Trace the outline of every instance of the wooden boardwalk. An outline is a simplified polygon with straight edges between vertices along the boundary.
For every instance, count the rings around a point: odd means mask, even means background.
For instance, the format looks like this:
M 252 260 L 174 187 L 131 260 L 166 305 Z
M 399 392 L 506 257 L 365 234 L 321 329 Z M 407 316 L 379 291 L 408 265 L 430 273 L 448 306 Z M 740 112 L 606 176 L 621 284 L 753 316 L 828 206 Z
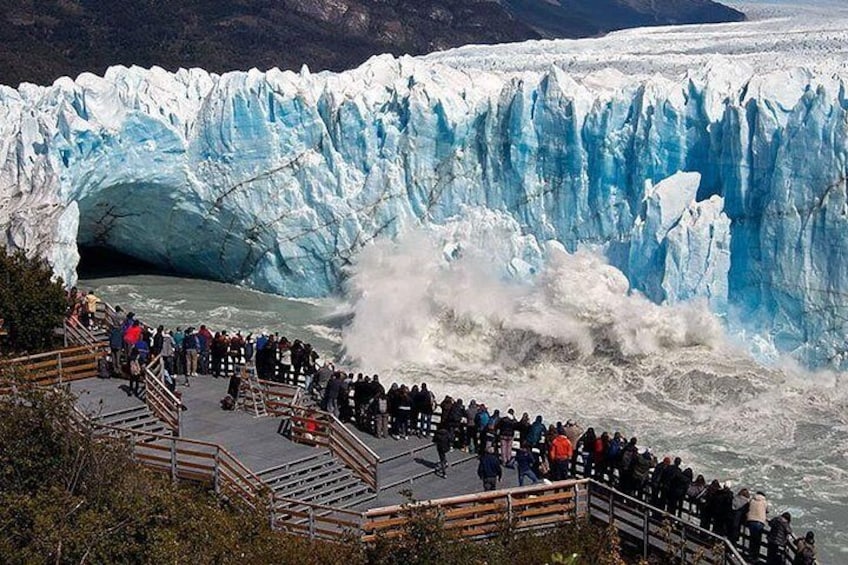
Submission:
M 293 442 L 278 432 L 281 419 L 273 417 L 256 417 L 245 411 L 226 411 L 221 409 L 220 400 L 226 395 L 228 379 L 200 376 L 191 378 L 191 386 L 177 385 L 187 409 L 182 415 L 182 437 L 222 445 L 257 475 L 270 468 L 325 452 L 327 448 L 313 447 Z M 482 486 L 476 474 L 476 458 L 471 454 L 455 450 L 448 454 L 448 480 L 437 477 L 433 472 L 438 460 L 436 451 L 430 439 L 412 437 L 408 440 L 378 439 L 347 424 L 348 428 L 380 457 L 380 491 L 374 499 L 354 506 L 358 510 L 406 502 L 406 498 L 401 492 L 407 488 L 417 500 L 446 497 L 478 492 Z M 144 400 L 128 395 L 128 382 L 120 379 L 91 378 L 70 383 L 70 390 L 78 396 L 77 407 L 88 416 L 95 418 L 131 408 L 145 406 Z M 516 474 L 505 468 L 503 488 L 518 486 Z
M 308 536 L 335 539 L 348 533 L 367 541 L 381 535 L 398 535 L 407 519 L 403 505 L 411 499 L 438 506 L 445 520 L 445 527 L 470 540 L 495 534 L 508 522 L 518 530 L 539 530 L 584 517 L 616 527 L 624 542 L 644 553 L 675 554 L 682 563 L 745 563 L 737 550 L 726 540 L 691 523 L 698 517 L 684 506 L 684 519 L 676 518 L 588 478 L 517 488 L 517 471 L 505 467 L 499 490 L 483 494 L 476 473 L 477 457 L 462 451 L 449 452 L 447 479 L 434 475 L 437 453 L 429 438 L 378 439 L 317 409 L 300 388 L 267 381 L 251 381 L 259 392 L 246 410 L 224 411 L 219 403 L 227 393 L 229 379 L 207 376 L 193 377 L 189 388 L 180 382 L 176 396 L 162 384 L 162 361 L 156 356 L 144 371 L 142 398 L 130 395 L 127 380 L 94 378 L 102 349 L 96 341 L 73 348 L 0 363 L 0 378 L 4 371 L 22 372 L 30 383 L 40 386 L 67 386 L 76 397 L 76 407 L 103 437 L 129 441 L 134 459 L 174 478 L 203 482 L 223 497 L 240 498 L 252 506 L 266 508 L 275 529 Z M 794 545 L 785 557 L 791 562 Z

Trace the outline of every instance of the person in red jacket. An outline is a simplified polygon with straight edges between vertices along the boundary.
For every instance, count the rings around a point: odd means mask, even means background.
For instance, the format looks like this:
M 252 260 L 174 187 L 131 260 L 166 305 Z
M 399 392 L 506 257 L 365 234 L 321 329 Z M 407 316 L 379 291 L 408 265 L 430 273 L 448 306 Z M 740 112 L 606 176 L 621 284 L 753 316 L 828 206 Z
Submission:
M 123 340 L 128 356 L 135 344 L 141 341 L 143 329 L 138 320 L 134 320 L 132 324 L 128 327 L 124 333 Z
M 552 441 L 549 453 L 549 457 L 551 464 L 551 469 L 554 481 L 565 480 L 568 476 L 569 463 L 573 454 L 573 447 L 567 437 L 563 434 L 557 434 Z

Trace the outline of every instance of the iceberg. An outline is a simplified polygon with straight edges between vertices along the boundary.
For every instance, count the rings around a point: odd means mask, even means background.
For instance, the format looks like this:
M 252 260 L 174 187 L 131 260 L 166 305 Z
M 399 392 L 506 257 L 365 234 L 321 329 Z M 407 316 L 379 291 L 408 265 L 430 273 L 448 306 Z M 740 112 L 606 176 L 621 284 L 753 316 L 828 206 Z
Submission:
M 253 70 L 216 75 L 199 69 L 170 71 L 113 66 L 101 77 L 90 74 L 60 79 L 50 86 L 0 87 L 0 243 L 48 258 L 57 274 L 74 283 L 79 256 L 77 246 L 103 246 L 178 272 L 296 297 L 326 295 L 339 289 L 347 267 L 364 246 L 420 226 L 445 226 L 473 210 L 475 221 L 497 223 L 498 237 L 523 243 L 503 246 L 496 255 L 507 273 L 524 278 L 536 272 L 543 243 L 554 239 L 571 253 L 586 245 L 602 250 L 635 290 L 660 303 L 705 298 L 714 310 L 770 336 L 780 348 L 815 366 L 842 356 L 848 308 L 848 120 L 844 70 L 826 56 L 813 57 L 799 46 L 779 66 L 771 56 L 781 28 L 795 23 L 782 22 L 631 30 L 600 39 L 526 43 L 506 50 L 504 46 L 465 48 L 421 58 L 380 56 L 351 71 L 336 74 Z M 635 57 L 631 47 L 638 39 L 665 51 L 676 45 L 676 57 Z M 848 20 L 836 18 L 810 25 L 810 41 L 821 39 Z M 714 55 L 730 38 L 749 46 L 747 57 Z M 461 251 L 460 235 L 445 254 Z

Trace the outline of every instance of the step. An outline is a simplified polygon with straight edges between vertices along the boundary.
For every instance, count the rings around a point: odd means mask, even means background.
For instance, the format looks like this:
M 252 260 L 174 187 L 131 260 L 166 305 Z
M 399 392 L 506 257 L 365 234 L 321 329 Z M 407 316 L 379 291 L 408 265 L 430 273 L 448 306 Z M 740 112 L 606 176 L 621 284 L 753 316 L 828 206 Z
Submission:
M 274 489 L 280 496 L 300 500 L 305 500 L 310 496 L 314 494 L 320 495 L 321 493 L 330 491 L 335 489 L 339 484 L 352 477 L 351 473 L 345 467 L 339 466 L 335 468 L 328 468 L 323 472 L 311 477 L 304 477 L 304 481 L 297 481 Z
M 310 457 L 310 458 L 280 467 L 268 469 L 257 474 L 258 477 L 267 485 L 274 488 L 274 486 L 287 481 L 295 477 L 308 475 L 310 473 L 318 471 L 326 467 L 335 465 L 337 461 L 328 453 Z
M 152 415 L 146 405 L 141 405 L 132 408 L 110 413 L 94 418 L 94 421 L 100 424 L 118 426 L 124 423 L 128 423 L 139 419 L 143 419 Z
M 341 508 L 351 505 L 361 503 L 361 500 L 366 500 L 376 496 L 366 485 L 357 479 L 349 482 L 346 487 L 333 492 L 327 495 L 314 498 L 302 501 L 310 503 Z M 294 512 L 306 512 L 309 506 L 301 504 L 283 502 L 276 505 L 275 512 L 280 516 L 284 516 L 287 511 Z M 301 519 L 294 522 L 306 521 Z M 331 513 L 331 510 L 327 510 L 326 513 Z
M 320 481 L 324 478 L 339 472 L 339 468 L 343 470 L 346 468 L 337 463 L 331 462 L 321 467 L 300 473 L 296 473 L 288 476 L 281 480 L 275 481 L 271 487 L 274 491 L 281 492 L 285 491 L 288 492 L 299 488 L 303 485 Z

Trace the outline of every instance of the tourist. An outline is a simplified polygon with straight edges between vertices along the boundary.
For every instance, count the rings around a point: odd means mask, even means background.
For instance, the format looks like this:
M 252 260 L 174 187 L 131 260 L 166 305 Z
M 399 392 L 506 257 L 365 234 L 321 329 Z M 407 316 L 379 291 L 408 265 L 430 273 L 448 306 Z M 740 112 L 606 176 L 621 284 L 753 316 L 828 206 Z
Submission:
M 280 340 L 277 347 L 278 348 L 279 356 L 278 365 L 280 378 L 282 382 L 297 385 L 297 381 L 292 381 L 291 377 L 292 365 L 292 359 L 291 348 L 292 346 L 287 337 L 283 336 Z
M 665 485 L 666 489 L 666 511 L 673 515 L 680 515 L 682 508 L 682 502 L 692 482 L 692 478 L 693 473 L 691 469 L 681 470 L 681 461 L 680 457 L 676 457 L 672 466 L 666 472 L 668 473 Z
M 428 388 L 427 383 L 422 383 L 419 391 L 413 400 L 420 415 L 420 422 L 419 431 L 424 437 L 428 437 L 431 432 L 433 411 L 435 399 L 432 393 Z
M 749 532 L 749 556 L 753 559 L 759 559 L 762 534 L 765 528 L 767 521 L 768 504 L 764 493 L 758 490 L 757 493 L 751 498 L 745 520 L 746 526 Z
M 419 427 L 420 419 L 420 413 L 418 410 L 418 405 L 416 401 L 416 398 L 420 391 L 419 386 L 415 383 L 409 391 L 410 412 L 409 421 L 409 425 L 408 425 L 410 434 L 420 438 L 420 431 Z
M 466 408 L 466 412 L 464 420 L 464 427 L 465 425 L 464 436 L 466 439 L 468 451 L 472 453 L 478 453 L 478 449 L 479 435 L 477 431 L 477 415 L 480 409 L 480 408 L 475 399 L 472 399 Z
M 409 422 L 411 411 L 411 403 L 410 392 L 406 385 L 402 385 L 397 396 L 397 439 L 403 438 L 402 439 L 407 440 L 409 435 Z
M 174 374 L 174 357 L 175 349 L 174 345 L 173 332 L 169 331 L 167 332 L 163 332 L 160 348 L 160 353 L 164 363 L 165 368 L 169 374 Z
M 619 484 L 620 489 L 626 494 L 632 495 L 635 488 L 633 473 L 636 461 L 639 456 L 636 437 L 632 437 L 625 445 L 621 453 L 618 464 Z
M 186 375 L 186 366 L 185 353 L 183 347 L 183 345 L 185 334 L 180 327 L 177 327 L 173 333 L 174 351 L 174 365 L 175 363 L 174 371 L 175 375 Z
M 564 433 L 570 442 L 573 449 L 573 454 L 570 463 L 570 474 L 575 475 L 577 474 L 577 463 L 578 451 L 576 448 L 580 439 L 583 434 L 583 428 L 576 422 L 568 419 L 564 427 Z
M 767 565 L 783 565 L 785 562 L 785 552 L 786 546 L 792 534 L 791 523 L 791 515 L 788 511 L 772 519 L 768 522 L 770 530 L 767 537 L 768 544 L 767 549 Z
M 343 423 L 347 423 L 351 421 L 353 415 L 350 403 L 350 392 L 354 377 L 353 373 L 349 373 L 341 379 L 337 399 L 337 403 L 339 410 L 339 418 Z
M 742 488 L 734 497 L 732 501 L 732 519 L 730 523 L 730 527 L 726 537 L 735 545 L 737 542 L 741 532 L 741 527 L 745 517 L 749 509 L 750 499 L 750 494 L 748 488 Z
M 566 480 L 569 476 L 569 467 L 573 452 L 573 447 L 567 437 L 562 433 L 557 433 L 551 442 L 549 453 L 550 466 L 553 480 L 557 481 Z
M 371 411 L 374 421 L 374 435 L 378 438 L 388 438 L 388 427 L 389 415 L 387 398 L 385 393 L 381 392 L 371 401 Z
M 91 328 L 94 324 L 94 320 L 96 319 L 97 310 L 97 306 L 101 300 L 91 291 L 88 291 L 84 298 L 84 311 L 85 313 L 84 324 L 87 328 Z
M 369 381 L 364 377 L 362 373 L 359 373 L 353 385 L 354 416 L 356 420 L 356 424 L 361 430 L 367 427 L 365 423 L 366 419 L 365 412 L 365 408 L 368 403 L 368 395 Z
M 439 459 L 435 472 L 436 475 L 446 479 L 446 470 L 447 466 L 446 455 L 451 449 L 451 439 L 448 430 L 444 428 L 440 428 L 433 434 L 433 442 L 436 447 Z
M 500 447 L 500 456 L 502 464 L 507 467 L 512 468 L 512 449 L 517 421 L 515 420 L 513 408 L 509 408 L 506 415 L 497 424 L 498 439 Z
M 222 376 L 222 364 L 228 349 L 228 340 L 225 332 L 215 332 L 215 333 L 210 346 L 211 366 L 211 373 L 214 378 L 218 378 Z
M 490 416 L 486 405 L 481 403 L 474 420 L 477 433 L 477 453 L 482 455 L 485 451 L 485 431 L 488 425 L 490 418 Z
M 703 502 L 700 506 L 700 527 L 706 530 L 711 530 L 715 532 L 714 525 L 718 522 L 719 512 L 719 504 L 722 487 L 718 480 L 714 480 L 705 488 L 702 498 Z
M 664 457 L 660 463 L 654 467 L 650 480 L 651 490 L 651 505 L 655 507 L 655 508 L 664 509 L 666 502 L 664 496 L 664 491 L 663 478 L 667 469 L 671 466 L 671 459 L 668 457 Z
M 139 389 L 143 371 L 140 359 L 139 351 L 136 347 L 132 347 L 129 356 L 129 387 L 128 396 L 138 395 L 140 391 Z
M 157 327 L 152 338 L 151 347 L 151 354 L 153 358 L 161 353 L 163 336 L 164 334 L 164 326 L 161 325 Z
M 793 565 L 814 565 L 817 559 L 815 547 L 815 537 L 814 532 L 808 531 L 803 539 L 797 541 L 796 555 L 793 561 Z
M 185 385 L 189 386 L 190 382 L 188 377 L 197 377 L 200 347 L 198 335 L 194 333 L 194 328 L 190 327 L 186 329 L 183 344 L 186 357 L 186 362 Z
M 657 460 L 647 447 L 641 455 L 636 456 L 631 473 L 631 485 L 635 496 L 641 500 L 646 500 L 645 491 L 650 479 L 650 470 L 657 465 Z
M 537 415 L 533 423 L 531 424 L 527 434 L 526 441 L 529 445 L 531 449 L 539 447 L 543 442 L 543 438 L 545 430 L 542 415 Z
M 338 373 L 333 373 L 331 377 L 328 379 L 327 384 L 324 390 L 324 395 L 322 401 L 322 405 L 325 410 L 337 417 L 339 416 L 339 408 L 338 406 L 339 392 L 341 388 L 342 376 Z
M 245 341 L 239 330 L 235 334 L 229 341 L 227 355 L 229 360 L 228 371 L 232 371 L 233 374 L 240 373 L 240 369 L 244 358 L 244 353 Z
M 462 399 L 458 399 L 451 404 L 449 412 L 447 415 L 447 427 L 451 434 L 453 446 L 459 449 L 464 449 L 466 445 L 464 434 L 465 427 L 463 421 L 467 412 Z
M 112 374 L 115 376 L 120 376 L 121 372 L 121 354 L 124 346 L 123 335 L 120 326 L 112 326 L 109 331 L 109 336 L 110 358 L 112 367 Z
M 213 337 L 212 333 L 203 323 L 196 335 L 197 335 L 199 350 L 199 357 L 198 362 L 199 366 L 198 370 L 200 374 L 209 375 L 210 371 L 210 350 L 212 345 Z
M 303 372 L 306 362 L 305 349 L 303 344 L 299 339 L 295 339 L 290 349 L 290 353 L 292 366 L 292 384 L 297 385 L 299 384 L 300 376 Z
M 496 455 L 492 446 L 488 446 L 479 461 L 477 475 L 482 480 L 484 491 L 492 491 L 496 489 L 498 483 L 502 477 L 501 465 L 499 460 Z M 489 425 L 494 429 L 494 424 Z
M 248 333 L 244 341 L 244 359 L 246 364 L 251 365 L 253 364 L 255 353 L 255 344 L 252 333 Z
M 592 475 L 592 463 L 595 453 L 595 443 L 598 439 L 595 435 L 595 428 L 588 428 L 579 441 L 582 454 L 583 452 L 583 477 L 589 479 Z
M 533 470 L 537 460 L 533 457 L 533 453 L 530 449 L 530 444 L 523 442 L 515 455 L 515 464 L 518 470 L 518 486 L 523 487 L 525 478 L 529 479 L 534 484 L 539 483 L 539 478 Z

